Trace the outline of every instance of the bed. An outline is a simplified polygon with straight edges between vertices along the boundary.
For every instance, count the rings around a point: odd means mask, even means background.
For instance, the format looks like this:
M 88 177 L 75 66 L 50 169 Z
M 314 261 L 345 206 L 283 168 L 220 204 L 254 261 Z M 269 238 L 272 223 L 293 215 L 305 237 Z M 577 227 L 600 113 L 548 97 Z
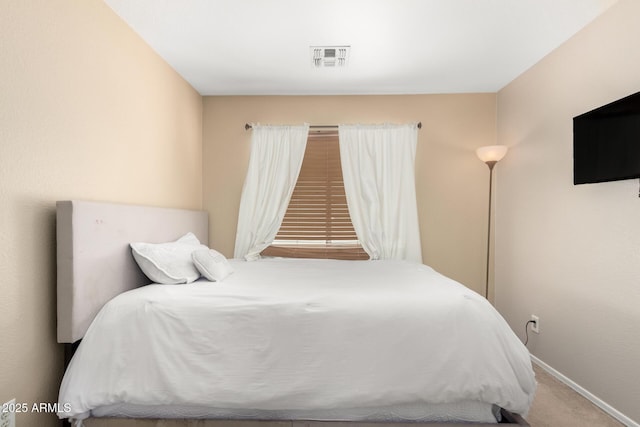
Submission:
M 206 212 L 80 201 L 57 202 L 58 276 L 58 341 L 77 348 L 67 368 L 59 394 L 60 417 L 84 426 L 227 426 L 257 424 L 284 427 L 313 427 L 328 424 L 373 425 L 491 425 L 497 423 L 526 426 L 524 418 L 533 400 L 536 385 L 528 352 L 502 318 L 484 298 L 424 265 L 400 261 L 345 261 L 297 259 L 229 260 L 234 273 L 215 283 L 202 278 L 190 284 L 154 285 L 139 269 L 129 249 L 132 242 L 164 243 L 191 232 L 203 246 L 208 243 L 208 217 Z

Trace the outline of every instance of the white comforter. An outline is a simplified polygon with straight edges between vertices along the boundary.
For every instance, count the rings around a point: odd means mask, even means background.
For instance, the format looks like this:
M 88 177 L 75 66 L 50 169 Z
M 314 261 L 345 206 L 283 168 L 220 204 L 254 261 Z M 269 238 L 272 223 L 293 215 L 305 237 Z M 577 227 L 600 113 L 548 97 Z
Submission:
M 141 405 L 189 405 L 225 408 L 310 410 L 326 408 L 348 408 L 420 402 L 447 403 L 466 399 L 492 403 L 516 413 L 527 414 L 536 385 L 528 352 L 503 319 L 484 298 L 426 266 L 398 261 L 351 261 L 266 259 L 253 262 L 231 260 L 236 272 L 222 282 L 197 282 L 187 285 L 150 285 L 121 294 L 105 305 L 88 330 L 63 379 L 59 399 L 60 407 L 72 410 L 59 413 L 60 417 L 86 418 L 94 408 L 123 402 Z

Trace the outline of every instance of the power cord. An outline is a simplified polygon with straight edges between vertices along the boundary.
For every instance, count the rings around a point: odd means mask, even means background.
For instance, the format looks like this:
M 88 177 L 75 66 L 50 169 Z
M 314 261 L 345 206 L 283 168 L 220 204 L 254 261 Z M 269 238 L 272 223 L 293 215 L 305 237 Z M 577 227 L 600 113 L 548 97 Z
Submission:
M 528 320 L 525 325 L 525 329 L 526 339 L 524 343 L 525 347 L 527 344 L 529 339 L 528 332 L 528 325 L 531 323 L 537 323 L 533 320 Z

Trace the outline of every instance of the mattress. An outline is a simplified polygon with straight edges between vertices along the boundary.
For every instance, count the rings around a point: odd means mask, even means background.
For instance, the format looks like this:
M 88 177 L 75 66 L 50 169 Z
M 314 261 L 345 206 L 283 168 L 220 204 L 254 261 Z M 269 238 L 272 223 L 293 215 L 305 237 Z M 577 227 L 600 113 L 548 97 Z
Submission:
M 250 418 L 254 414 L 321 414 L 367 408 L 415 408 L 436 404 L 453 405 L 463 402 L 480 402 L 487 408 L 500 407 L 525 416 L 531 404 L 536 384 L 528 352 L 500 315 L 483 297 L 424 265 L 401 261 L 351 261 L 284 259 L 265 259 L 252 262 L 230 260 L 235 272 L 222 282 L 199 281 L 188 285 L 149 285 L 120 294 L 105 305 L 92 323 L 65 373 L 59 396 L 60 407 L 71 410 L 57 414 L 62 418 L 82 419 L 97 414 L 108 415 L 110 409 L 115 411 L 165 407 L 218 410 L 232 418 L 233 410 Z
M 402 404 L 378 407 L 349 408 L 305 410 L 267 410 L 245 409 L 229 409 L 191 406 L 187 405 L 134 405 L 123 403 L 99 407 L 91 411 L 91 416 L 101 418 L 141 418 L 164 419 L 188 419 L 192 420 L 203 419 L 232 420 L 293 420 L 385 422 L 468 422 L 497 423 L 501 418 L 499 407 L 493 405 L 475 401 L 462 401 L 453 403 L 430 404 L 420 403 Z

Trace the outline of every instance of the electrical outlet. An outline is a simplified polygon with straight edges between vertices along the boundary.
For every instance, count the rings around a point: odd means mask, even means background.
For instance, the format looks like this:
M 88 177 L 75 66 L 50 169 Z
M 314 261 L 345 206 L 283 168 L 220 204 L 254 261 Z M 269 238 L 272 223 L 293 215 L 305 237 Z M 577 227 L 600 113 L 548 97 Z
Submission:
M 0 427 L 15 427 L 15 409 L 16 403 L 15 398 L 3 404 L 1 409 L 0 416 Z
M 531 315 L 532 326 L 531 329 L 533 333 L 539 334 L 540 332 L 540 322 L 539 317 L 535 315 Z

